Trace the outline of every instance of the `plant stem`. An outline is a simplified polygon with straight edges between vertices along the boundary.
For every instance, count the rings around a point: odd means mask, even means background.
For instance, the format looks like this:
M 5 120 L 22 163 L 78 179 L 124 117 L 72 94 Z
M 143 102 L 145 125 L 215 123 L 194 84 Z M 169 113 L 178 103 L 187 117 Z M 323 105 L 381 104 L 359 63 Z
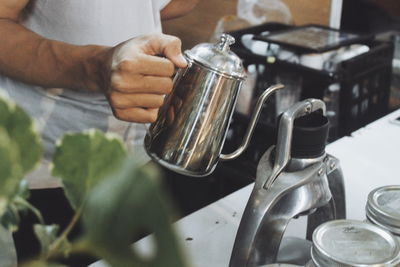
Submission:
M 16 197 L 14 201 L 14 203 L 22 206 L 28 209 L 36 216 L 40 223 L 44 225 L 45 223 L 43 218 L 39 210 L 32 205 L 27 201 L 24 199 L 20 197 Z
M 82 205 L 81 207 L 77 209 L 73 217 L 68 225 L 64 230 L 60 236 L 50 245 L 49 252 L 47 258 L 51 258 L 50 257 L 58 254 L 57 252 L 60 247 L 65 239 L 66 241 L 67 237 L 74 227 L 79 220 L 80 217 L 82 213 Z
M 85 254 L 100 258 L 96 254 L 94 250 L 92 250 L 89 244 L 86 239 L 80 239 L 82 240 L 78 240 L 78 242 L 74 242 L 68 252 L 69 255 L 80 254 Z M 47 257 L 41 260 L 48 261 L 53 261 L 57 262 L 59 260 L 63 258 L 65 258 L 65 253 L 62 252 L 58 250 L 52 250 L 47 256 Z
M 72 244 L 71 252 L 69 253 L 74 254 L 84 254 L 91 255 L 98 258 L 100 257 L 97 255 L 97 251 L 93 249 L 93 247 L 90 243 L 86 238 L 83 238 Z

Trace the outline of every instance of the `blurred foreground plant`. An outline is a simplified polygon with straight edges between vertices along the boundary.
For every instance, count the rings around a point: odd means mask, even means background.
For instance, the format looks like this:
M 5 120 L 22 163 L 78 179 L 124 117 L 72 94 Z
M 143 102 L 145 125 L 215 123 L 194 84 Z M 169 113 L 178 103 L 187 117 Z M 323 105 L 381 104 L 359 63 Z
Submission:
M 123 144 L 117 137 L 94 130 L 90 130 L 82 133 L 73 133 L 65 135 L 57 145 L 51 168 L 53 175 L 61 178 L 66 196 L 75 210 L 75 215 L 68 226 L 60 233 L 58 225 L 45 225 L 40 213 L 26 201 L 29 194 L 24 176 L 35 167 L 41 157 L 41 146 L 39 136 L 29 116 L 19 107 L 7 100 L 0 99 L 0 214 L 1 224 L 10 231 L 18 231 L 19 211 L 26 209 L 33 211 L 41 223 L 34 225 L 34 231 L 41 244 L 41 253 L 35 261 L 24 263 L 24 266 L 34 267 L 43 266 L 61 266 L 56 260 L 77 253 L 86 253 L 103 259 L 113 266 L 119 267 L 130 266 L 150 266 L 177 267 L 186 266 L 170 223 L 171 210 L 166 197 L 160 187 L 160 175 L 156 167 L 150 164 L 141 167 L 134 157 L 128 156 Z M 131 246 L 132 240 L 144 233 L 153 233 L 155 244 L 155 250 L 151 257 L 144 257 Z M 67 239 L 69 233 L 81 219 L 84 230 L 80 237 L 71 241 Z
M 28 193 L 27 183 L 23 179 L 26 174 L 35 167 L 41 157 L 42 149 L 37 132 L 30 117 L 19 107 L 12 102 L 0 99 L 0 221 L 3 226 L 10 231 L 16 231 L 20 220 L 19 213 L 22 210 L 30 209 L 36 214 L 40 221 L 42 221 L 41 216 L 36 209 L 29 204 L 26 200 Z

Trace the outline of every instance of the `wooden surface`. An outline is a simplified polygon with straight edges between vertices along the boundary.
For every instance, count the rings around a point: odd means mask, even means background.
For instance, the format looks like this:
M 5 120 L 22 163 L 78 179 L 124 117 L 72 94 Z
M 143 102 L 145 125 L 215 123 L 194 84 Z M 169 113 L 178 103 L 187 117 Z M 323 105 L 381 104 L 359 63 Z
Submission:
M 163 27 L 165 33 L 171 34 L 180 37 L 183 42 L 183 48 L 186 49 L 193 47 L 195 44 L 208 41 L 214 30 L 218 20 L 225 15 L 235 15 L 237 0 L 202 0 L 193 12 L 184 17 L 164 22 Z M 327 25 L 329 20 L 330 4 L 330 0 L 281 0 L 286 3 L 291 11 L 294 22 L 297 25 L 301 25 L 311 23 Z
M 163 23 L 164 32 L 170 34 L 177 36 L 182 39 L 184 50 L 192 47 L 196 44 L 202 42 L 206 42 L 214 31 L 216 24 L 220 17 L 231 14 L 236 14 L 236 0 L 201 0 L 196 9 L 184 17 L 168 21 Z
M 296 25 L 301 25 L 311 23 L 317 24 L 328 25 L 329 21 L 330 7 L 331 0 L 282 0 L 287 4 L 290 9 L 292 13 L 293 18 Z

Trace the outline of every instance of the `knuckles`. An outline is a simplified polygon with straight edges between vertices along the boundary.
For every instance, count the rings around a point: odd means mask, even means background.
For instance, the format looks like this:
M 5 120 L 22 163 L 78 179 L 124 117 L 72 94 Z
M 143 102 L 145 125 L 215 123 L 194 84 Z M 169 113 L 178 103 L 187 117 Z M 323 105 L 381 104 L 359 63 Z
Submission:
M 124 99 L 119 95 L 114 93 L 110 93 L 109 96 L 109 101 L 111 106 L 117 108 L 122 108 L 126 106 Z
M 144 36 L 135 38 L 130 41 L 123 44 L 116 50 L 118 55 L 112 63 L 108 78 L 110 79 L 108 94 L 109 102 L 115 117 L 120 120 L 141 123 L 153 123 L 157 120 L 158 112 L 158 108 L 162 106 L 164 102 L 164 94 L 169 94 L 173 89 L 173 82 L 172 77 L 175 70 L 175 66 L 173 62 L 164 60 L 160 66 L 163 70 L 160 75 L 156 72 L 159 76 L 145 75 L 140 73 L 147 73 L 145 69 L 155 66 L 147 63 L 145 57 L 140 57 L 140 53 L 134 55 L 136 57 L 124 57 L 131 54 L 126 52 L 138 46 L 141 50 L 133 50 L 137 52 L 145 50 L 144 48 L 150 46 L 149 51 L 155 48 L 161 47 L 162 51 L 171 51 L 180 50 L 181 44 L 181 40 L 174 36 L 159 33 L 155 33 Z M 145 99 L 127 97 L 127 93 L 153 94 L 151 98 L 146 97 Z M 152 59 L 150 63 L 154 63 Z
M 162 67 L 165 68 L 166 76 L 168 77 L 172 77 L 174 74 L 175 70 L 175 66 L 171 61 L 167 61 L 169 62 Z
M 141 65 L 139 64 L 137 64 L 136 60 L 129 60 L 125 59 L 121 61 L 117 64 L 116 71 L 119 72 L 128 72 L 135 73 L 139 71 L 139 69 L 137 65 Z
M 110 85 L 111 93 L 115 91 L 126 93 L 145 93 L 158 95 L 162 95 L 171 93 L 173 86 L 173 82 L 172 78 L 168 77 L 144 76 L 138 75 L 132 79 L 134 77 L 127 75 L 121 75 L 115 74 L 112 75 Z
M 111 75 L 110 88 L 112 93 L 113 91 L 126 92 L 134 92 L 140 90 L 140 88 L 143 88 L 142 83 L 143 83 L 142 79 L 144 78 L 140 75 L 130 75 L 127 73 L 124 74 L 115 72 Z
M 163 96 L 159 96 L 155 99 L 154 103 L 154 107 L 158 108 L 162 106 L 164 103 L 164 98 Z
M 170 78 L 166 78 L 168 79 L 165 79 L 164 89 L 165 94 L 167 94 L 171 93 L 171 92 L 173 88 L 173 80 Z
M 157 120 L 158 114 L 158 110 L 149 110 L 143 109 L 143 111 L 141 114 L 133 115 L 126 111 L 125 110 L 113 109 L 113 113 L 116 118 L 123 121 L 139 123 L 153 123 Z
M 156 108 L 160 108 L 164 103 L 164 96 L 155 94 L 123 94 L 113 91 L 108 94 L 109 103 L 112 108 L 120 109 L 139 108 L 149 108 L 153 109 Z
M 154 123 L 157 119 L 158 115 L 157 112 L 151 111 L 149 112 L 148 113 L 148 118 L 147 116 L 148 121 L 146 122 L 150 123 Z
M 111 91 L 118 91 L 123 92 L 127 90 L 129 88 L 126 88 L 124 80 L 120 77 L 116 75 L 112 75 L 110 85 Z

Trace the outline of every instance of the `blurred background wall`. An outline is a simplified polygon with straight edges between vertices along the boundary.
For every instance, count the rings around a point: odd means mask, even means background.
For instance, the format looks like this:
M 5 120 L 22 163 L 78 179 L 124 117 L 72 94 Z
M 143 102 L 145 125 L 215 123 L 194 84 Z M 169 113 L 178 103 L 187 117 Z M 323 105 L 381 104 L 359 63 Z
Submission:
M 188 15 L 182 18 L 172 20 L 164 22 L 164 32 L 170 34 L 180 37 L 182 40 L 184 49 L 190 48 L 198 43 L 208 41 L 216 26 L 218 20 L 225 15 L 236 15 L 236 10 L 237 0 L 201 0 L 199 5 Z M 329 21 L 330 7 L 330 0 L 282 0 L 289 8 L 292 14 L 294 24 L 297 25 L 312 23 L 327 25 Z

